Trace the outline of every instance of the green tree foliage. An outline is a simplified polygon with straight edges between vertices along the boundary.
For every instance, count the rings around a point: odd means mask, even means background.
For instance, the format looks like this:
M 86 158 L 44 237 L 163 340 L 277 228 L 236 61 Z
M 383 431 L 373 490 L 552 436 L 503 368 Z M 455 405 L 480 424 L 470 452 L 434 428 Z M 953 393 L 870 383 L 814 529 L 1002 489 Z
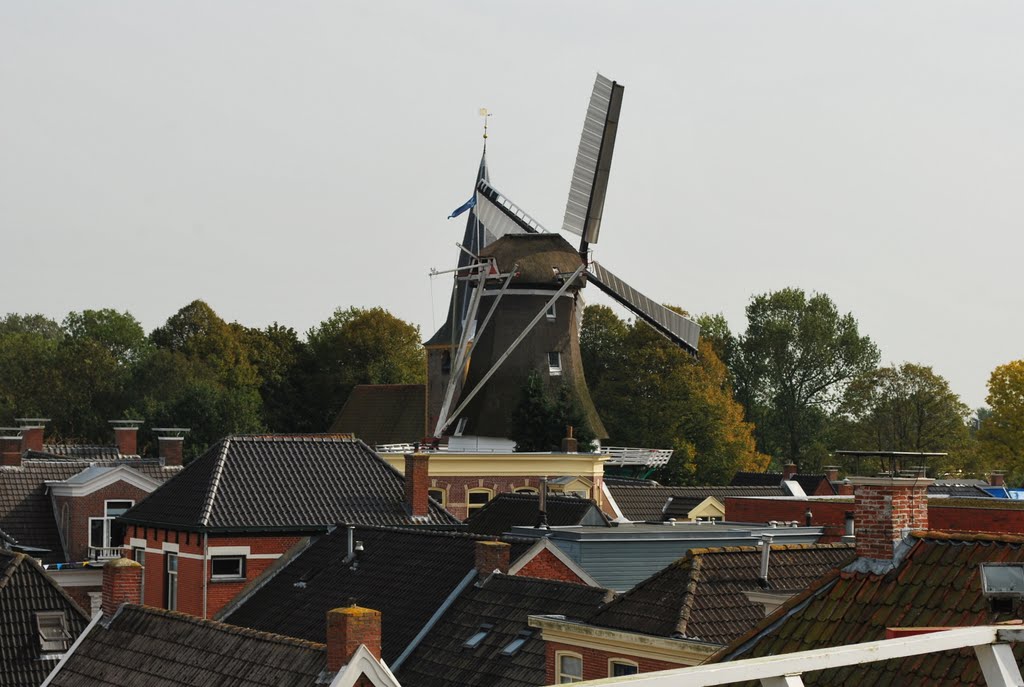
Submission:
M 425 383 L 426 373 L 425 353 L 420 343 L 419 328 L 396 317 L 382 308 L 363 309 L 353 307 L 337 310 L 330 318 L 308 332 L 309 357 L 307 371 L 310 414 L 317 426 L 327 428 L 341 408 L 353 387 L 359 384 L 410 384 Z
M 547 391 L 539 374 L 533 371 L 526 379 L 523 385 L 519 402 L 512 413 L 510 437 L 516 442 L 516 452 L 559 451 L 568 427 L 573 427 L 573 433 L 582 451 L 592 445 L 596 437 L 591 429 L 587 426 L 584 414 L 578 400 L 568 385 L 559 384 L 552 393 Z
M 966 420 L 970 410 L 951 389 L 947 381 L 927 366 L 905 363 L 899 366 L 882 367 L 858 376 L 847 387 L 839 412 L 847 423 L 843 438 L 846 447 L 854 449 L 926 452 L 949 452 L 949 460 L 932 463 L 935 475 L 950 470 L 957 472 L 973 468 L 973 452 Z
M 978 432 L 979 451 L 992 467 L 1007 470 L 1010 483 L 1019 485 L 1024 478 L 1024 360 L 1016 360 L 997 367 L 990 376 L 986 401 L 990 409 L 988 417 L 981 420 Z
M 55 395 L 55 385 L 60 375 L 56 365 L 59 342 L 64 337 L 59 324 L 40 315 L 26 315 L 10 314 L 0 320 L 0 421 L 7 425 L 11 424 L 16 416 L 40 416 L 48 412 Z
M 830 417 L 840 403 L 848 381 L 875 368 L 879 359 L 878 349 L 870 338 L 859 333 L 857 322 L 851 314 L 841 315 L 832 300 L 825 294 L 812 294 L 809 298 L 802 289 L 788 288 L 754 297 L 746 310 L 748 326 L 738 343 L 738 358 L 734 366 L 737 394 L 748 409 L 748 416 L 757 424 L 760 449 L 779 458 L 795 462 L 805 470 L 816 469 L 826 452 L 825 441 Z
M 594 400 L 614 444 L 675 449 L 672 461 L 658 477 L 666 483 L 724 484 L 739 470 L 763 470 L 769 458 L 756 451 L 751 425 L 744 421 L 742 407 L 733 399 L 727 370 L 708 340 L 701 341 L 699 356 L 694 358 L 641 322 L 625 323 L 604 306 L 591 306 L 584 311 L 581 346 L 586 372 Z

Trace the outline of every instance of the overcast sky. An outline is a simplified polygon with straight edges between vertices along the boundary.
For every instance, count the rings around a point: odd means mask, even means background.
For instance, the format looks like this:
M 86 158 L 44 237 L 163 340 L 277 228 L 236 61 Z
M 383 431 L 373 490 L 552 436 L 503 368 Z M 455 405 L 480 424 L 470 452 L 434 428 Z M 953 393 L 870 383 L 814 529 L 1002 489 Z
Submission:
M 430 334 L 443 317 L 451 282 L 428 271 L 452 266 L 464 223 L 445 216 L 470 196 L 481 145 L 479 106 L 493 111 L 488 151 L 492 183 L 552 230 L 560 227 L 583 116 L 596 70 L 626 86 L 602 234 L 594 256 L 650 296 L 695 312 L 720 312 L 741 332 L 750 295 L 789 286 L 826 293 L 879 344 L 885 361 L 932 364 L 973 407 L 982 403 L 993 367 L 1024 356 L 1021 219 L 1024 212 L 1024 5 L 1018 2 L 573 2 L 141 2 L 0 0 L 0 312 L 40 312 L 60 320 L 69 310 L 106 307 L 129 310 L 150 330 L 192 299 L 204 298 L 226 319 L 260 327 L 275 320 L 304 331 L 341 306 L 382 306 Z

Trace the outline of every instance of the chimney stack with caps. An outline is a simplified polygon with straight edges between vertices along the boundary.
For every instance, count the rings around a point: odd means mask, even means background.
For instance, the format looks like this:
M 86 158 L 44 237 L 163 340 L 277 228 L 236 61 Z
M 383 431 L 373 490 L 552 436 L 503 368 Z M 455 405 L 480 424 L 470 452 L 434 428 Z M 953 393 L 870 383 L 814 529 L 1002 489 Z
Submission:
M 404 475 L 405 493 L 405 498 L 410 514 L 414 517 L 425 517 L 429 515 L 429 500 L 428 496 L 429 482 L 429 454 L 419 453 L 405 454 L 405 471 Z
M 376 659 L 380 661 L 381 651 L 381 613 L 375 610 L 353 606 L 329 610 L 326 618 L 327 670 L 330 674 L 336 673 L 346 666 L 360 646 L 365 646 Z
M 833 466 L 824 466 L 824 474 L 827 480 L 831 483 L 837 482 L 838 480 L 839 470 L 838 466 Z
M 115 438 L 115 444 L 121 456 L 134 456 L 138 455 L 138 448 L 137 436 L 139 427 L 143 422 L 140 420 L 111 420 L 110 423 L 113 427 Z
M 850 480 L 854 487 L 856 540 L 856 553 L 860 557 L 882 560 L 892 560 L 897 546 L 903 539 L 906 530 L 927 530 L 928 524 L 927 487 L 935 481 L 927 478 L 869 477 L 855 477 Z
M 794 462 L 789 462 L 784 465 L 783 470 L 783 479 L 788 480 L 792 479 L 797 472 L 797 466 Z
M 1001 472 L 991 472 L 989 479 L 989 484 L 994 487 L 1001 487 L 1005 486 L 1005 473 Z
M 494 570 L 507 575 L 510 565 L 510 553 L 511 545 L 505 542 L 497 541 L 477 541 L 475 547 L 475 567 L 480 576 L 490 575 Z
M 141 604 L 141 587 L 143 575 L 143 566 L 134 561 L 121 557 L 110 561 L 103 567 L 102 594 L 101 608 L 104 617 L 111 618 L 123 603 Z
M 22 452 L 27 451 L 43 452 L 44 434 L 46 423 L 50 421 L 48 418 L 16 418 L 21 430 L 21 444 Z
M 21 428 L 7 427 L 5 428 L 0 428 L 0 465 L 6 466 L 17 467 L 21 466 L 22 448 Z
M 153 428 L 153 432 L 157 433 L 159 458 L 164 466 L 181 466 L 183 463 L 183 443 L 184 437 L 190 430 L 187 428 Z

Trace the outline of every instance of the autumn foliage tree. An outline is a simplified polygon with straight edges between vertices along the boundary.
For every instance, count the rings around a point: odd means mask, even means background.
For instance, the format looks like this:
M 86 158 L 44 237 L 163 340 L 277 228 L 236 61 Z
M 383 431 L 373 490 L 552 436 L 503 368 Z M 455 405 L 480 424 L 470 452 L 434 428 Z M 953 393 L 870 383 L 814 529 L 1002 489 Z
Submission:
M 590 306 L 585 310 L 581 335 L 581 351 L 592 396 L 614 444 L 674 449 L 673 459 L 657 477 L 668 484 L 724 484 L 739 470 L 761 471 L 770 459 L 756 450 L 751 424 L 744 420 L 743 408 L 733 399 L 727 370 L 709 342 L 701 342 L 699 354 L 696 359 L 641 322 L 625 323 L 605 306 Z
M 992 466 L 1007 470 L 1012 483 L 1019 484 L 1024 477 L 1024 360 L 1016 360 L 997 367 L 990 376 L 986 401 L 992 412 L 982 421 L 978 432 L 979 448 L 982 455 L 991 462 Z

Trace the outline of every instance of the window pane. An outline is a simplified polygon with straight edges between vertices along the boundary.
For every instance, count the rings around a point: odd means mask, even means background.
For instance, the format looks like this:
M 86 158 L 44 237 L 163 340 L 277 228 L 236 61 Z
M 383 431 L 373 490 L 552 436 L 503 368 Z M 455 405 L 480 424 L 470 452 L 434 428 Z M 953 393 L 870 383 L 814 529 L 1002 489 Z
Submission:
M 211 573 L 214 578 L 221 577 L 241 578 L 244 577 L 244 570 L 243 559 L 240 557 L 213 557 L 211 560 Z
M 638 670 L 637 666 L 632 664 L 613 662 L 612 667 L 612 677 L 624 676 L 637 674 Z
M 428 495 L 443 506 L 445 505 L 445 491 L 440 489 L 428 489 Z
M 102 518 L 90 518 L 89 525 L 89 547 L 106 547 L 105 537 L 106 529 L 106 520 Z
M 478 491 L 469 493 L 469 504 L 474 505 L 481 505 L 485 504 L 490 500 L 490 496 L 489 492 Z
M 562 655 L 559 661 L 559 683 L 562 684 L 582 681 L 582 659 L 575 656 Z
M 123 514 L 133 506 L 133 501 L 110 501 L 106 503 L 106 515 L 109 517 L 115 517 Z

